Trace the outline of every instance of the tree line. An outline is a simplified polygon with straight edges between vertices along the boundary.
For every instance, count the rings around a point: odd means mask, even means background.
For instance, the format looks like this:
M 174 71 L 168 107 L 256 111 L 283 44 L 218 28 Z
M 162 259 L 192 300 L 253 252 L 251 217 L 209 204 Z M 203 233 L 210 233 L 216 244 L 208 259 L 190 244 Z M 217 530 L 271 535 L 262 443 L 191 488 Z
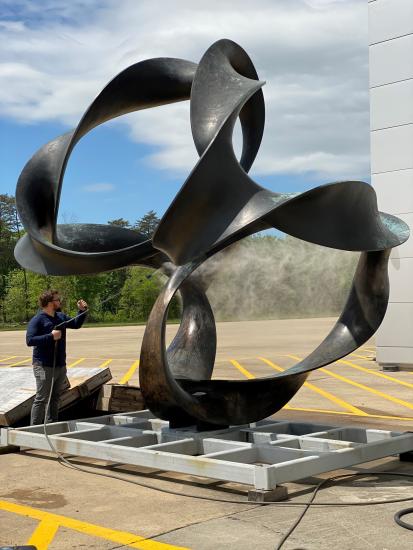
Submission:
M 211 281 L 207 294 L 217 319 L 224 320 L 323 316 L 338 314 L 345 300 L 351 283 L 357 259 L 357 254 L 320 247 L 288 236 L 281 237 L 265 234 L 244 239 L 208 260 L 201 268 L 205 280 Z M 15 261 L 13 252 L 16 242 L 24 233 L 17 213 L 14 196 L 0 195 L 0 326 L 4 327 L 25 324 L 38 309 L 37 299 L 40 293 L 47 288 L 57 288 L 64 298 L 63 309 L 69 313 L 74 313 L 77 298 L 84 298 L 90 305 L 89 321 L 100 323 L 126 323 L 145 322 L 165 281 L 163 276 L 149 268 L 134 266 L 94 275 L 68 276 L 45 276 L 26 271 Z M 109 220 L 108 223 L 138 231 L 150 239 L 160 220 L 152 210 L 132 224 L 123 218 Z M 180 299 L 174 299 L 168 317 L 178 319 L 180 315 Z
M 27 322 L 38 309 L 38 298 L 41 292 L 48 288 L 58 289 L 63 298 L 63 309 L 69 313 L 75 313 L 77 299 L 83 297 L 90 305 L 89 322 L 144 322 L 148 316 L 163 284 L 163 278 L 152 269 L 135 266 L 94 275 L 64 276 L 45 276 L 25 270 L 16 262 L 13 252 L 17 241 L 24 233 L 17 211 L 14 197 L 6 194 L 0 194 L 0 326 L 18 325 Z M 140 232 L 150 238 L 159 223 L 159 219 L 154 211 L 150 211 L 133 224 L 122 218 L 107 221 L 112 225 L 116 225 Z M 170 317 L 179 318 L 179 304 L 176 300 L 171 306 Z

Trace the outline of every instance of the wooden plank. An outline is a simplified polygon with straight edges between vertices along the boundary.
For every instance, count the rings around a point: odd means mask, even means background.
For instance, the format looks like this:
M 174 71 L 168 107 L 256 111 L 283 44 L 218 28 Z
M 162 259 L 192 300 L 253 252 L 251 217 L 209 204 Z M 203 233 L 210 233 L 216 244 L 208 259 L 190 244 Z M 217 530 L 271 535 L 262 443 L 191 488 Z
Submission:
M 114 398 L 125 399 L 129 398 L 132 399 L 140 399 L 141 395 L 141 391 L 139 387 L 135 386 L 115 384 L 108 384 L 104 387 L 108 387 L 111 391 L 110 396 Z
M 110 411 L 111 398 L 110 397 L 106 397 L 99 395 L 98 397 L 96 409 L 102 411 Z
M 35 395 L 35 379 L 31 367 L 0 368 L 0 425 L 9 426 L 14 424 L 29 414 Z M 109 368 L 92 368 L 76 367 L 68 370 L 68 378 L 70 382 L 70 388 L 68 387 L 61 396 L 59 403 L 59 409 L 62 410 L 81 398 L 85 397 L 111 379 L 111 373 Z
M 141 391 L 139 387 L 119 384 L 105 384 L 100 390 L 97 402 L 97 409 L 102 411 L 119 412 L 127 412 L 141 410 L 145 408 L 144 402 Z

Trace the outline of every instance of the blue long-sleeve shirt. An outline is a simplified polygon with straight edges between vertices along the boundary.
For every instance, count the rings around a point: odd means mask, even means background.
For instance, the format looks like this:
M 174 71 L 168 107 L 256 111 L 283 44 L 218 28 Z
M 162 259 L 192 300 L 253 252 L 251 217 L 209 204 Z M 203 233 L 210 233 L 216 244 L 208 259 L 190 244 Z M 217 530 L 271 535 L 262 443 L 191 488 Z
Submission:
M 53 317 L 41 311 L 32 318 L 28 324 L 26 336 L 26 342 L 28 346 L 33 346 L 33 364 L 51 367 L 53 366 L 53 361 L 55 342 L 51 333 L 58 325 L 65 321 L 69 321 L 55 330 L 62 330 L 62 337 L 57 342 L 56 367 L 62 367 L 66 366 L 66 328 L 78 329 L 83 325 L 86 315 L 85 313 L 69 322 L 70 317 L 61 312 L 56 312 Z M 79 311 L 78 315 L 83 312 Z

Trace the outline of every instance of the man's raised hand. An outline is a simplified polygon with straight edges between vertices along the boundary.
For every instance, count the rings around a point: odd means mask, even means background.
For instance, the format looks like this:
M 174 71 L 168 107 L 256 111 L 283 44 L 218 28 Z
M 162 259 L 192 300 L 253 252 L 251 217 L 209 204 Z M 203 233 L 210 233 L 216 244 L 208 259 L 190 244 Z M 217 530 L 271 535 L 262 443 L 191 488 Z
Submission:
M 81 299 L 77 301 L 77 306 L 79 310 L 84 311 L 89 308 L 88 307 L 87 302 Z

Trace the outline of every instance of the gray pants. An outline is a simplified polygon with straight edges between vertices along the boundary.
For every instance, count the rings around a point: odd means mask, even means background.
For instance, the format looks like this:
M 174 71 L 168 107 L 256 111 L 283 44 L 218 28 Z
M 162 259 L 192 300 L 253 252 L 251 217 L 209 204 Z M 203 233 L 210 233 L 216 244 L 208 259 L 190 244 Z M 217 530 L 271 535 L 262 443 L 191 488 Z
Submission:
M 31 425 L 43 424 L 45 420 L 45 411 L 49 396 L 52 383 L 52 379 L 53 367 L 44 367 L 40 365 L 33 365 L 33 369 L 36 382 L 36 394 L 31 411 Z M 54 379 L 53 392 L 51 398 L 46 421 L 49 423 L 58 421 L 58 405 L 59 397 L 66 385 L 66 367 L 56 367 L 54 370 Z

